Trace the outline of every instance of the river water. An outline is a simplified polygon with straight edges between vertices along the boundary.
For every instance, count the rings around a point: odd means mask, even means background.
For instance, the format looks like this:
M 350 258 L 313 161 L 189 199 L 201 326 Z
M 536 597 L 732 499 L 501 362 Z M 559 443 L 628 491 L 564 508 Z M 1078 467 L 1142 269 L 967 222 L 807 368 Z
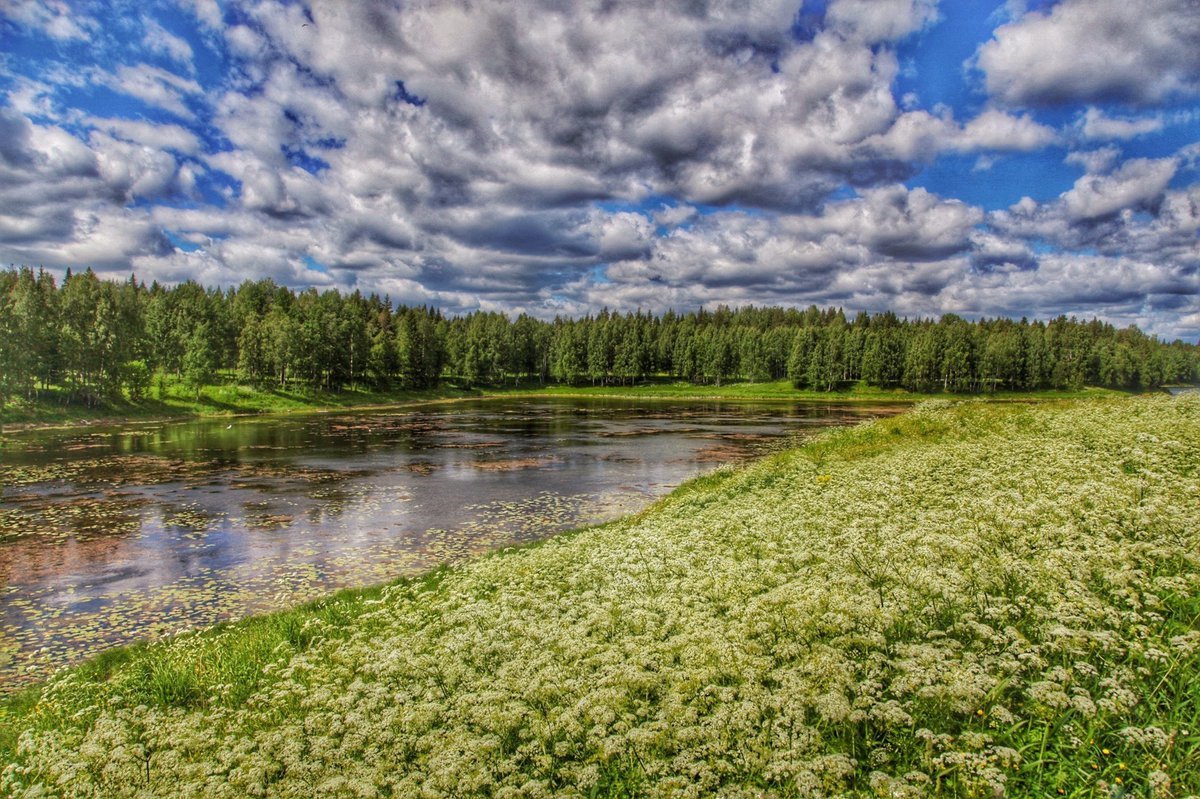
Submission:
M 892 412 L 896 407 L 615 400 L 528 399 L 468 401 L 356 412 L 28 431 L 5 435 L 0 463 L 0 692 L 45 675 L 48 670 L 109 647 L 287 606 L 342 588 L 384 581 L 494 549 L 637 511 L 691 476 L 795 443 L 818 429 Z

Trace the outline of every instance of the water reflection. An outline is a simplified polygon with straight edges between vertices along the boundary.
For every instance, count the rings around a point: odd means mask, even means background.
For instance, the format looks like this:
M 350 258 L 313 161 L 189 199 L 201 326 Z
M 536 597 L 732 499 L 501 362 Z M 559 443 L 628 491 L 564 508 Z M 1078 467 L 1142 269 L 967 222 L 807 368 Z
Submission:
M 6 437 L 0 469 L 3 491 L 0 512 L 0 690 L 106 646 L 290 605 L 340 587 L 387 580 L 487 550 L 631 512 L 700 471 L 786 445 L 815 429 L 893 410 L 817 405 L 548 400 L 479 401 L 386 411 L 127 426 L 81 430 L 30 431 Z

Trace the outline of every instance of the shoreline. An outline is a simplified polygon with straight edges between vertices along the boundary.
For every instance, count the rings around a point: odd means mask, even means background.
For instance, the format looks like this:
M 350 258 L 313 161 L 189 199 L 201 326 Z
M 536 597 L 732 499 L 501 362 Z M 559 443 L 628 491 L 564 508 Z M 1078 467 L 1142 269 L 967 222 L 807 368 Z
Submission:
M 241 428 L 249 436 L 259 435 L 254 430 L 269 430 L 279 426 L 322 427 L 363 422 L 374 425 L 374 420 L 404 420 L 488 413 L 489 409 L 503 408 L 505 413 L 526 414 L 531 407 L 565 414 L 587 408 L 587 415 L 633 414 L 634 419 L 642 414 L 709 413 L 747 418 L 765 415 L 771 419 L 794 414 L 821 418 L 820 426 L 846 427 L 871 419 L 904 412 L 912 403 L 883 402 L 831 403 L 827 400 L 801 405 L 775 397 L 762 400 L 737 399 L 725 404 L 704 400 L 663 397 L 597 397 L 586 394 L 501 393 L 471 397 L 410 398 L 402 403 L 371 405 L 353 409 L 295 409 L 278 416 L 249 414 L 216 418 L 204 416 L 201 421 L 164 418 L 132 421 L 120 426 L 77 430 L 63 425 L 13 434 L 7 451 L 16 452 L 25 445 L 52 450 L 71 449 L 74 442 L 142 435 L 188 436 L 199 430 L 225 435 L 226 419 L 238 419 L 231 427 Z M 392 568 L 389 573 L 371 572 L 304 591 L 302 596 L 265 606 L 230 608 L 223 618 L 243 618 L 263 613 L 282 612 L 300 602 L 313 601 L 345 589 L 363 589 L 378 585 L 376 581 L 410 571 L 406 565 L 402 573 Z M 103 648 L 87 648 L 47 660 L 36 661 L 24 655 L 34 649 L 15 647 L 8 664 L 0 657 L 0 666 L 18 663 L 38 671 L 23 677 L 0 680 L 0 696 L 48 677 L 51 668 L 80 663 L 107 650 Z M 694 468 L 671 479 L 670 484 L 701 477 L 723 466 L 753 462 L 783 447 L 795 446 L 795 439 L 774 430 L 778 438 L 771 451 L 757 450 L 736 454 L 732 448 L 719 455 L 699 457 Z M 669 491 L 673 489 L 665 483 L 648 483 L 639 500 L 622 503 L 621 516 L 643 512 L 665 496 L 657 486 Z M 108 639 L 106 646 L 132 646 L 141 641 L 157 640 L 159 621 L 145 622 L 140 630 L 130 627 L 117 638 Z M 420 537 L 444 525 L 444 517 L 430 518 L 411 528 Z M 574 523 L 585 527 L 615 519 L 609 511 L 601 517 L 580 518 Z M 220 616 L 187 621 L 187 629 L 199 629 L 222 620 Z M 796 427 L 790 435 L 808 437 L 818 428 Z M 574 529 L 556 524 L 552 536 Z M 540 486 L 531 484 L 527 498 L 531 501 Z M 97 420 L 93 424 L 121 424 L 110 420 Z M 32 520 L 14 529 L 30 530 Z M 557 445 L 548 445 L 544 452 L 557 452 Z M 420 566 L 422 570 L 439 561 L 431 560 Z M 62 639 L 71 640 L 71 632 L 63 631 Z M 612 485 L 604 490 L 613 493 L 617 491 Z M 381 520 L 384 529 L 392 520 Z M 14 500 L 21 489 L 13 489 Z M 14 479 L 14 485 L 21 485 L 21 479 Z
M 147 414 L 99 412 L 94 418 L 83 414 L 78 418 L 22 418 L 12 421 L 0 421 L 0 434 L 79 427 L 98 427 L 145 423 L 157 424 L 173 422 L 383 410 L 422 405 L 439 405 L 474 400 L 555 398 L 717 402 L 757 402 L 847 405 L 911 405 L 931 398 L 957 401 L 977 399 L 992 402 L 1029 402 L 1128 396 L 1129 392 L 1092 388 L 1070 391 L 1002 392 L 979 394 L 912 393 L 901 390 L 820 392 L 797 389 L 780 389 L 780 381 L 765 383 L 736 383 L 720 388 L 671 383 L 627 387 L 595 386 L 492 387 L 477 390 L 451 388 L 420 393 L 399 392 L 394 400 L 378 401 L 375 396 L 356 403 L 351 392 L 335 396 L 350 401 L 339 403 L 315 398 L 293 407 L 244 407 L 212 412 L 185 408 L 172 412 L 155 411 Z

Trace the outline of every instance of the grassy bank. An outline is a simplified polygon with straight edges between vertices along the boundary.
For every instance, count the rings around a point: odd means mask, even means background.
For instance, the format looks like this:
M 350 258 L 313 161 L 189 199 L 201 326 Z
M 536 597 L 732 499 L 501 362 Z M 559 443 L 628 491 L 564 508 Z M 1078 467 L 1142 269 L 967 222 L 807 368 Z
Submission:
M 693 481 L 639 516 L 472 561 L 463 567 L 158 644 L 118 651 L 13 699 L 4 709 L 4 793 L 19 796 L 378 796 L 1182 796 L 1200 792 L 1200 528 L 1200 396 L 1024 403 L 927 403 L 907 414 L 822 436 L 801 449 Z
M 558 396 L 671 399 L 784 400 L 806 402 L 834 402 L 905 403 L 931 399 L 961 400 L 969 397 L 947 393 L 916 393 L 897 388 L 880 388 L 861 383 L 840 391 L 827 392 L 796 388 L 787 380 L 767 382 L 740 382 L 717 385 L 700 385 L 664 379 L 623 386 L 561 385 L 493 390 L 493 393 L 526 394 L 533 396 Z M 995 392 L 982 397 L 991 400 L 1078 399 L 1121 396 L 1122 392 L 1099 388 L 1086 388 L 1073 391 Z
M 263 389 L 231 383 L 204 387 L 199 396 L 178 382 L 168 381 L 160 392 L 156 390 L 142 400 L 116 399 L 94 406 L 66 402 L 54 391 L 44 392 L 36 401 L 16 399 L 0 410 L 0 423 L 11 426 L 91 423 L 160 418 L 179 418 L 333 410 L 483 395 L 481 391 L 464 389 L 451 385 L 436 389 L 419 391 L 381 390 L 367 388 L 347 389 L 336 392 L 297 388 L 291 390 Z
M 45 392 L 36 400 L 16 399 L 0 410 L 0 423 L 11 426 L 94 423 L 157 418 L 176 418 L 337 410 L 447 399 L 501 396 L 562 396 L 667 399 L 785 400 L 823 402 L 907 402 L 955 395 L 916 394 L 899 389 L 885 389 L 859 384 L 838 393 L 795 389 L 789 381 L 729 383 L 721 386 L 702 385 L 659 379 L 626 386 L 544 385 L 536 381 L 468 388 L 449 382 L 438 388 L 426 390 L 383 390 L 364 387 L 333 392 L 296 388 L 291 390 L 263 389 L 231 383 L 204 387 L 199 396 L 176 380 L 169 380 L 138 402 L 120 398 L 95 407 L 67 403 L 54 391 Z M 1077 391 L 1004 392 L 988 395 L 991 399 L 1076 398 L 1119 394 L 1112 390 L 1088 388 Z

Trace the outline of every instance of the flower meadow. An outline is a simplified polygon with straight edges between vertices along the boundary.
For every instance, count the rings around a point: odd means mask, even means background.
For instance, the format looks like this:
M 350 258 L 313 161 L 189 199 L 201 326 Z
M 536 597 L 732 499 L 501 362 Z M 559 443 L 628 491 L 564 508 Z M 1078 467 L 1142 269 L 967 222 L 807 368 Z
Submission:
M 647 796 L 654 797 L 1189 796 L 1200 785 L 1200 395 L 1034 404 L 925 403 L 904 415 L 822 435 L 801 448 L 695 480 L 640 515 L 472 560 L 408 581 L 101 657 L 8 701 L 0 721 L 10 728 L 0 791 L 9 796 L 134 797 L 532 797 Z

